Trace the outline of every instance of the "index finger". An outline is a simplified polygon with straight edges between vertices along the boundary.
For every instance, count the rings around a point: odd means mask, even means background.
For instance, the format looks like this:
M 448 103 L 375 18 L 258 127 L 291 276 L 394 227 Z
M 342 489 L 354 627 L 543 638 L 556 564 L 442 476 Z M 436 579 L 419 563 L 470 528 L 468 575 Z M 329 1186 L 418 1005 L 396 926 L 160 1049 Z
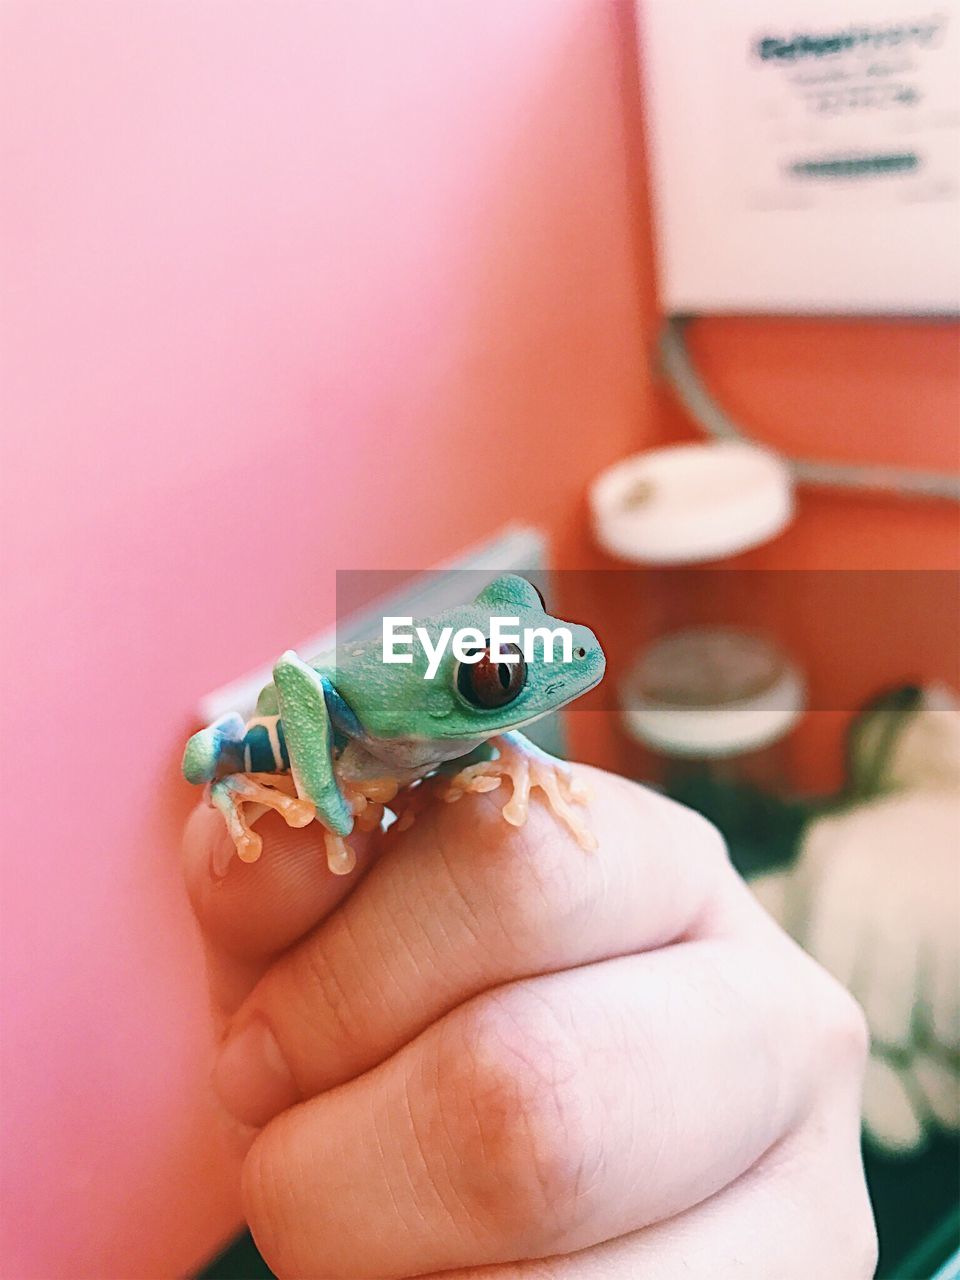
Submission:
M 236 857 L 228 858 L 233 844 L 218 811 L 201 804 L 192 814 L 186 826 L 183 845 L 183 866 L 187 891 L 204 938 L 216 1004 L 235 1006 L 270 961 L 314 928 L 355 888 L 376 854 L 376 842 L 370 833 L 357 832 L 349 841 L 357 856 L 357 868 L 348 876 L 332 875 L 328 868 L 321 826 L 315 822 L 301 829 L 288 828 L 276 812 L 263 815 L 256 827 L 263 840 L 263 854 L 255 863 L 243 863 Z M 218 1000 L 217 991 L 231 992 L 240 986 L 240 995 Z M 226 864 L 225 875 L 218 872 Z
M 438 804 L 395 840 L 353 897 L 269 968 L 235 1016 L 214 1076 L 223 1106 L 247 1124 L 262 1124 L 296 1097 L 310 1097 L 369 1070 L 459 1004 L 485 990 L 519 979 L 655 948 L 728 928 L 742 901 L 763 919 L 730 867 L 718 833 L 697 815 L 624 779 L 578 767 L 591 781 L 590 819 L 600 850 L 586 853 L 543 803 L 532 806 L 521 830 L 507 824 L 493 795 L 471 796 L 456 805 Z

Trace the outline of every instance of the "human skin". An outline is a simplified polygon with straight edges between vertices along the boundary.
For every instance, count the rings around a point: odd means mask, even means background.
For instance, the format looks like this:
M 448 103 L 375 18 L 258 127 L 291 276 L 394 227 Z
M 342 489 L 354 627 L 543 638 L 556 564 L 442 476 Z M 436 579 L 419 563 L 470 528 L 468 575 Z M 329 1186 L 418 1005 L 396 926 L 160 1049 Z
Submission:
M 210 872 L 225 834 L 220 816 L 202 807 L 192 816 L 185 841 L 186 880 L 206 945 L 212 999 L 221 1037 L 214 1077 L 230 1139 L 246 1151 L 242 1175 L 244 1208 L 259 1248 L 281 1279 L 361 1280 L 440 1275 L 473 1280 L 635 1280 L 650 1277 L 858 1280 L 873 1275 L 877 1247 L 858 1149 L 860 1092 L 867 1047 L 864 1019 L 853 999 L 775 926 L 733 871 L 716 830 L 695 814 L 625 779 L 578 766 L 591 794 L 589 817 L 600 851 L 586 854 L 538 799 L 519 831 L 502 820 L 500 792 L 429 805 L 409 830 L 356 838 L 358 871 L 346 878 L 329 875 L 317 827 L 290 831 L 272 814 L 261 821 L 265 855 L 254 865 L 233 862 L 222 880 Z

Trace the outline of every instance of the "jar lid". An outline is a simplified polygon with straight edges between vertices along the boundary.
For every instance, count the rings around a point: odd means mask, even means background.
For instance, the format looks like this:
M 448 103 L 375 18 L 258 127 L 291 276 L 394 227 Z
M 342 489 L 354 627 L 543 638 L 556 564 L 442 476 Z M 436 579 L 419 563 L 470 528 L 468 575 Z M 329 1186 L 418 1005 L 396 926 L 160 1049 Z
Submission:
M 805 686 L 800 672 L 779 649 L 764 637 L 726 627 L 699 627 L 673 633 L 651 644 L 623 683 L 621 694 L 622 713 L 627 732 L 650 748 L 667 755 L 700 759 L 728 757 L 763 748 L 785 736 L 798 720 L 805 707 Z
M 607 469 L 592 483 L 590 498 L 595 536 L 604 550 L 629 561 L 660 565 L 697 563 L 735 555 L 774 538 L 787 526 L 793 516 L 793 486 L 788 466 L 772 452 L 749 444 L 728 441 L 679 445 L 635 454 Z

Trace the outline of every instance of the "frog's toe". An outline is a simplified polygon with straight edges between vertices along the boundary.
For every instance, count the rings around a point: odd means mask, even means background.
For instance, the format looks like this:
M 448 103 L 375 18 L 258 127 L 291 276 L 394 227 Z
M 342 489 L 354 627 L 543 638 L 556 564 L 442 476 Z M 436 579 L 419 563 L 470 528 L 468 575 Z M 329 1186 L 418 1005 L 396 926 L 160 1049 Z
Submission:
M 238 857 L 245 862 L 255 862 L 262 852 L 262 841 L 259 835 L 251 829 L 248 816 L 244 811 L 242 800 L 238 797 L 234 788 L 228 785 L 233 778 L 227 778 L 215 783 L 209 788 L 208 801 L 221 812 Z M 213 869 L 215 875 L 221 877 L 227 873 L 231 855 L 226 851 L 224 857 L 216 859 Z
M 590 793 L 587 785 L 570 770 L 562 766 L 555 766 L 555 774 L 558 786 L 563 797 L 567 802 L 580 805 L 588 803 Z
M 396 801 L 391 804 L 396 820 L 389 828 L 390 833 L 401 833 L 411 828 L 419 815 L 429 808 L 437 796 L 445 796 L 447 784 L 435 776 L 416 780 L 400 791 Z
M 288 826 L 301 829 L 315 819 L 317 812 L 312 802 L 297 795 L 289 775 L 253 773 L 236 775 L 230 780 L 237 795 L 242 801 L 272 809 L 280 814 Z
M 362 832 L 370 832 L 379 828 L 383 820 L 386 805 L 393 801 L 399 790 L 398 779 L 386 775 L 378 778 L 360 780 L 340 779 L 340 791 L 349 809 L 355 827 Z
M 530 786 L 537 786 L 543 791 L 553 812 L 568 828 L 582 848 L 588 851 L 595 851 L 598 846 L 596 838 L 572 807 L 571 804 L 584 804 L 588 797 L 587 787 L 575 779 L 569 770 L 545 758 L 534 756 L 530 762 Z
M 316 809 L 310 802 L 288 792 L 284 787 L 293 787 L 285 775 L 241 774 L 230 775 L 212 784 L 209 790 L 209 802 L 222 813 L 239 858 L 246 862 L 254 862 L 261 856 L 262 841 L 251 825 L 268 810 L 272 809 L 278 812 L 290 827 L 304 827 L 316 817 Z
M 508 738 L 494 739 L 499 754 L 496 759 L 468 766 L 451 780 L 445 798 L 448 802 L 460 799 L 464 794 L 490 791 L 498 787 L 505 776 L 512 782 L 512 794 L 501 810 L 504 820 L 514 827 L 525 825 L 529 811 L 531 790 L 535 787 L 541 790 L 554 814 L 564 823 L 584 849 L 593 850 L 598 846 L 595 837 L 571 806 L 586 803 L 587 789 L 565 766 L 531 745 L 519 745 Z
M 336 875 L 346 875 L 353 871 L 356 865 L 356 856 L 355 852 L 342 836 L 325 829 L 324 834 L 325 849 L 329 870 Z
M 496 761 L 469 766 L 452 778 L 444 795 L 446 803 L 457 802 L 467 793 L 478 794 L 490 792 L 500 787 L 502 778 L 496 770 Z

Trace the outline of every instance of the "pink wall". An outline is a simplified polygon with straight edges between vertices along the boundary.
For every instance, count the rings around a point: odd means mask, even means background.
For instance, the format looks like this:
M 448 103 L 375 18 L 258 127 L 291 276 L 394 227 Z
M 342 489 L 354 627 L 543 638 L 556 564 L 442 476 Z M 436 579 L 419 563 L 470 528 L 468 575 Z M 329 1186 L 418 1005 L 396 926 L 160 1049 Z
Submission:
M 3 1250 L 9 1277 L 115 1280 L 181 1273 L 215 1247 L 236 1221 L 231 1168 L 215 1153 L 207 1093 L 208 1044 L 200 957 L 178 881 L 177 834 L 190 798 L 176 772 L 196 697 L 330 619 L 335 567 L 427 565 L 517 515 L 562 531 L 576 521 L 584 480 L 639 439 L 645 393 L 636 271 L 644 252 L 636 215 L 629 6 L 592 0 L 347 0 L 170 4 L 7 0 L 0 12 L 0 114 L 4 305 L 3 614 L 8 776 L 3 893 Z

